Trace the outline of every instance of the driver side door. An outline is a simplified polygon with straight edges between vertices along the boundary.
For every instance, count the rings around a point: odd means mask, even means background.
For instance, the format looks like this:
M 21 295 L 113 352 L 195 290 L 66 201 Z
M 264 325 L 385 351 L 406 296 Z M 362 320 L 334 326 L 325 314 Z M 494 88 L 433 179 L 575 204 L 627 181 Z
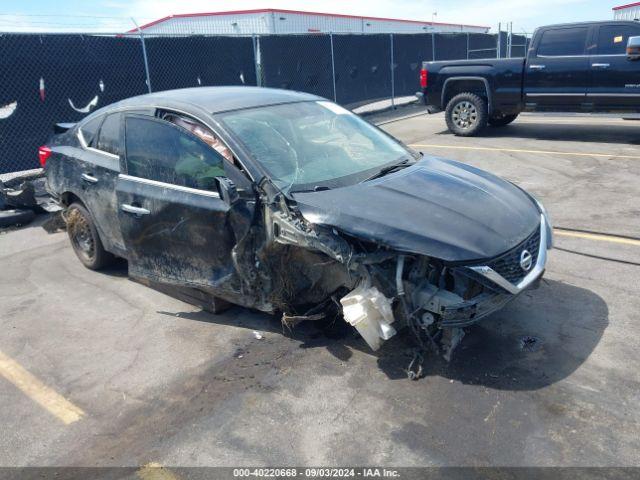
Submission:
M 129 272 L 131 276 L 180 286 L 219 288 L 233 275 L 231 252 L 234 245 L 234 237 L 226 219 L 231 207 L 221 199 L 216 187 L 216 177 L 225 176 L 223 157 L 193 134 L 167 121 L 144 115 L 126 115 L 125 120 L 125 172 L 119 175 L 116 187 L 118 218 L 129 260 Z

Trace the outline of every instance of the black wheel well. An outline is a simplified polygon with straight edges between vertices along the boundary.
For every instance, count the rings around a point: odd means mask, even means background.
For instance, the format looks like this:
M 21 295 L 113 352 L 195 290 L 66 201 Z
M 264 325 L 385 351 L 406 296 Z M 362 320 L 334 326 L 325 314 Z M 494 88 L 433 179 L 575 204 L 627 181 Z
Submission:
M 443 100 L 443 106 L 446 107 L 450 100 L 457 95 L 463 93 L 472 93 L 482 98 L 488 102 L 488 97 L 487 88 L 484 82 L 479 79 L 451 79 L 446 85 Z
M 85 207 L 86 209 L 86 206 L 82 200 L 76 195 L 72 192 L 67 191 L 63 193 L 60 197 L 61 203 L 66 207 L 67 207 L 74 203 L 79 203 Z

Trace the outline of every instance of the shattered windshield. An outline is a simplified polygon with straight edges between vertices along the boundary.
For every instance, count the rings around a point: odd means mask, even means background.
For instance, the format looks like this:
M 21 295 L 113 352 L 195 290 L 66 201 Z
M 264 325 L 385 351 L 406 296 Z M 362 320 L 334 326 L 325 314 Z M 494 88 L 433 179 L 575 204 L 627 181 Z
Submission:
M 401 145 L 346 109 L 327 101 L 284 104 L 230 112 L 222 115 L 222 121 L 258 162 L 262 165 L 276 185 L 285 192 L 339 187 L 363 181 L 382 168 L 411 157 L 411 153 Z

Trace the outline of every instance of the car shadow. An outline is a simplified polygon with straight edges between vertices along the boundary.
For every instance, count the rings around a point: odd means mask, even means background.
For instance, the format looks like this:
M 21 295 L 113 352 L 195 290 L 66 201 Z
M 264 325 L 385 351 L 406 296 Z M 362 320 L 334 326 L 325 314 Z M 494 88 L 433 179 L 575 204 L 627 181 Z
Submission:
M 525 292 L 501 311 L 466 329 L 467 333 L 448 364 L 441 356 L 430 353 L 425 356 L 423 367 L 424 377 L 438 376 L 466 384 L 482 385 L 496 389 L 511 390 L 537 390 L 564 379 L 581 366 L 597 346 L 608 324 L 608 306 L 601 297 L 589 290 L 554 280 L 544 280 L 539 289 Z M 377 357 L 377 364 L 389 379 L 406 379 L 408 366 L 412 359 L 415 349 L 412 339 L 406 329 L 385 343 L 378 352 L 372 352 L 355 330 L 340 319 L 303 323 L 290 330 L 283 327 L 278 317 L 248 310 L 240 307 L 233 308 L 215 316 L 205 311 L 183 312 L 157 312 L 163 314 L 204 322 L 228 325 L 264 332 L 280 334 L 297 339 L 302 349 L 323 348 L 340 361 L 348 364 L 356 351 Z
M 495 389 L 510 390 L 536 390 L 557 382 L 567 377 L 583 364 L 597 346 L 608 324 L 609 311 L 606 303 L 601 297 L 589 290 L 553 280 L 544 280 L 538 290 L 526 292 L 505 308 L 466 330 L 465 336 L 449 364 L 441 358 L 431 354 L 424 363 L 425 376 L 439 376 L 466 384 L 481 385 Z M 391 376 L 398 377 L 398 371 L 403 367 L 392 351 L 379 356 L 378 362 L 381 368 Z
M 487 128 L 479 136 L 487 138 L 505 138 L 539 140 L 565 142 L 569 141 L 594 143 L 640 145 L 640 121 L 631 121 L 627 124 L 597 124 L 545 123 L 545 117 L 532 117 L 521 123 L 517 121 L 507 126 L 499 128 Z M 443 130 L 437 135 L 454 135 L 447 130 Z

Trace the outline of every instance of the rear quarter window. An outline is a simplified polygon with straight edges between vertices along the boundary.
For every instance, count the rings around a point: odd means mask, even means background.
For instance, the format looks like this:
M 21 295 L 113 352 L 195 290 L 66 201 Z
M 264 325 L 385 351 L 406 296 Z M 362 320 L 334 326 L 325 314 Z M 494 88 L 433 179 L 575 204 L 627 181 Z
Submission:
M 111 114 L 106 117 L 100 129 L 98 136 L 97 144 L 94 146 L 99 150 L 116 155 L 120 155 L 122 150 L 121 145 L 120 129 L 121 115 L 122 114 L 117 113 Z
M 588 31 L 588 27 L 571 27 L 573 28 L 550 29 L 543 32 L 538 46 L 537 53 L 538 56 L 577 56 L 585 54 L 585 47 Z
M 103 114 L 88 121 L 81 125 L 79 129 L 81 134 L 84 141 L 87 146 L 95 146 L 94 143 L 101 124 L 104 119 Z

